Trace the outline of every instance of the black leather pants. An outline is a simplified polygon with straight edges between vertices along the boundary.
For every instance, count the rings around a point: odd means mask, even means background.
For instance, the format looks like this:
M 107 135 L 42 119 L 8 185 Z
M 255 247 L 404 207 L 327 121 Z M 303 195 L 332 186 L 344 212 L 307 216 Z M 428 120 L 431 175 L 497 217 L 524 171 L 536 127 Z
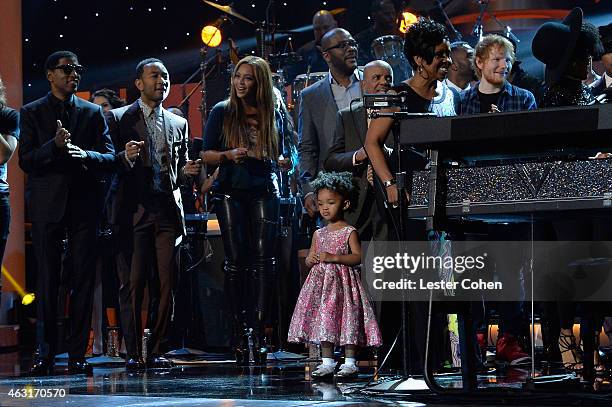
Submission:
M 258 194 L 250 194 L 218 195 L 215 199 L 215 207 L 221 230 L 225 254 L 225 292 L 228 297 L 233 320 L 234 338 L 236 340 L 244 327 L 253 327 L 256 340 L 263 340 L 263 328 L 269 317 L 276 272 L 276 241 L 278 228 L 280 199 L 277 194 L 269 192 Z

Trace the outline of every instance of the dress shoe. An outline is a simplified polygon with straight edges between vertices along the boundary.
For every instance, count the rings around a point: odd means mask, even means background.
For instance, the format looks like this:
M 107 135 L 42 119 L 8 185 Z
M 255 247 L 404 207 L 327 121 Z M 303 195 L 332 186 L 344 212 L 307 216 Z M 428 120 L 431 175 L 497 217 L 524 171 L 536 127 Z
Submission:
M 33 361 L 28 374 L 31 376 L 45 376 L 52 375 L 54 371 L 54 363 L 46 359 L 41 358 L 37 358 L 33 360 Z
M 143 361 L 140 358 L 136 357 L 131 357 L 127 359 L 126 360 L 126 370 L 132 372 L 137 371 L 141 371 L 145 369 L 145 365 Z
M 89 376 L 93 374 L 93 367 L 89 363 L 84 360 L 69 360 L 68 365 L 68 373 L 72 375 L 75 374 L 84 374 Z
M 267 361 L 268 350 L 267 347 L 263 346 L 255 349 L 254 356 L 254 360 L 256 365 L 266 365 Z
M 151 357 L 147 359 L 146 365 L 147 369 L 170 369 L 176 365 L 173 362 L 166 358 L 162 356 L 157 355 L 157 356 L 152 355 Z
M 245 349 L 240 347 L 236 347 L 234 350 L 234 354 L 236 362 L 238 366 L 248 366 L 249 364 L 249 353 L 248 349 Z

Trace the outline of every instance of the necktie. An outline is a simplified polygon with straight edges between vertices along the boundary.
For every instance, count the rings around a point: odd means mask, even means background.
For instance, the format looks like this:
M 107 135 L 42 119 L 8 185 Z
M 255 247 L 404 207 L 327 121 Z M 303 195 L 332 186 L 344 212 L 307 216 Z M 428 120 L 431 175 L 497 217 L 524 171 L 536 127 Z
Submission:
M 71 107 L 69 103 L 67 102 L 61 102 L 60 105 L 60 119 L 62 123 L 62 127 L 66 128 L 64 129 L 69 129 L 70 121 L 70 113 Z

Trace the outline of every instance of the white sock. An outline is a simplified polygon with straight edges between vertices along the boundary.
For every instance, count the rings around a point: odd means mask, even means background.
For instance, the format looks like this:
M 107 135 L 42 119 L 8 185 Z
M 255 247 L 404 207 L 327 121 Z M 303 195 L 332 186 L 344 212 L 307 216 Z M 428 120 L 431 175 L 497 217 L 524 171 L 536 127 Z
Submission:
M 335 365 L 336 363 L 333 358 L 329 358 L 323 357 L 322 359 L 323 365 Z
M 345 360 L 345 364 L 350 365 L 355 365 L 356 367 L 356 358 L 346 357 Z

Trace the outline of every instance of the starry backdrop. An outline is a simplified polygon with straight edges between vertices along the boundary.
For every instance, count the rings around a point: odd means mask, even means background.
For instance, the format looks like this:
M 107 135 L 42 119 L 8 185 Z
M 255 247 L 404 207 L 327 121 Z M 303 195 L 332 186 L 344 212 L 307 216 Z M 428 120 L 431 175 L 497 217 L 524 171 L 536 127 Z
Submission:
M 170 71 L 172 83 L 183 83 L 200 65 L 201 27 L 215 21 L 223 13 L 199 0 L 109 0 L 95 1 L 73 0 L 23 0 L 22 12 L 23 28 L 24 104 L 42 96 L 49 90 L 43 69 L 44 60 L 51 52 L 61 49 L 73 50 L 79 57 L 79 62 L 86 67 L 80 86 L 80 90 L 94 90 L 104 87 L 127 89 L 129 101 L 136 97 L 133 85 L 135 64 L 142 59 L 153 56 L 162 59 Z M 346 12 L 337 16 L 340 26 L 348 29 L 354 35 L 368 26 L 369 0 L 235 0 L 232 5 L 237 11 L 253 21 L 265 21 L 267 5 L 273 4 L 270 15 L 275 16 L 280 29 L 298 31 L 290 36 L 294 50 L 312 39 L 311 22 L 313 14 L 320 9 L 348 8 Z M 565 1 L 530 0 L 521 2 L 522 7 L 539 6 L 547 2 L 556 8 L 568 9 L 574 6 L 581 6 L 590 20 L 598 26 L 612 22 L 612 0 L 583 0 Z M 251 53 L 255 46 L 253 25 L 231 16 L 230 21 L 221 26 L 225 38 L 230 37 L 238 41 L 241 54 Z M 523 66 L 537 75 L 542 66 L 530 56 L 530 41 L 535 30 L 534 26 L 522 31 L 513 31 L 523 40 L 519 48 L 519 58 L 527 61 Z M 434 0 L 396 0 L 418 11 L 420 15 L 429 15 L 438 21 L 444 21 L 436 8 Z M 477 11 L 476 0 L 443 0 L 442 5 L 451 16 Z M 288 34 L 277 40 L 277 51 L 288 50 Z M 471 24 L 458 28 L 463 32 L 470 32 Z M 219 4 L 226 5 L 231 0 L 214 0 Z M 228 49 L 225 40 L 222 49 Z
M 23 0 L 23 13 L 24 103 L 34 100 L 48 91 L 43 68 L 46 57 L 55 50 L 66 49 L 74 51 L 79 57 L 79 62 L 87 68 L 79 89 L 87 89 L 132 87 L 135 66 L 139 60 L 151 56 L 161 58 L 169 69 L 173 83 L 183 82 L 199 66 L 200 60 L 199 50 L 201 45 L 200 32 L 204 25 L 214 22 L 222 13 L 200 0 L 117 0 L 95 1 L 71 0 Z M 295 48 L 312 39 L 312 32 L 307 26 L 311 24 L 312 16 L 317 10 L 351 6 L 350 16 L 361 15 L 349 20 L 362 22 L 351 25 L 357 30 L 367 25 L 368 1 L 342 0 L 314 1 L 300 0 L 274 1 L 278 25 L 283 29 L 301 28 L 301 32 L 291 37 Z M 231 16 L 231 21 L 222 25 L 224 36 L 239 40 L 240 53 L 250 53 L 254 46 L 254 26 Z M 234 8 L 253 21 L 265 21 L 267 0 L 240 0 L 234 2 Z M 287 35 L 277 45 L 282 49 L 286 46 Z M 342 26 L 346 26 L 347 17 L 342 17 Z M 222 0 L 217 2 L 224 5 L 230 2 Z

